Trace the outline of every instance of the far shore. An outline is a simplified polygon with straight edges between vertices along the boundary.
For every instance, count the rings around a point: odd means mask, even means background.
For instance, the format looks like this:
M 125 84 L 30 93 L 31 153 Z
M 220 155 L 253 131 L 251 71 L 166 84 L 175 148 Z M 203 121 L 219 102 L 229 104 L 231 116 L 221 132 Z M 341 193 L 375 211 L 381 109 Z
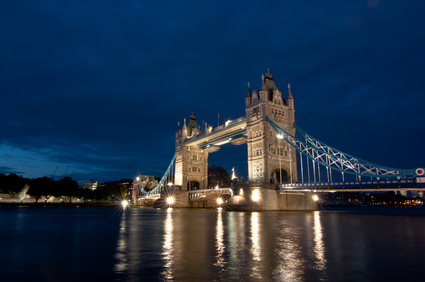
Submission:
M 72 203 L 66 202 L 49 202 L 39 201 L 38 203 L 32 202 L 0 202 L 0 207 L 117 207 L 121 205 L 121 203 L 117 202 L 77 202 L 79 203 L 73 202 Z

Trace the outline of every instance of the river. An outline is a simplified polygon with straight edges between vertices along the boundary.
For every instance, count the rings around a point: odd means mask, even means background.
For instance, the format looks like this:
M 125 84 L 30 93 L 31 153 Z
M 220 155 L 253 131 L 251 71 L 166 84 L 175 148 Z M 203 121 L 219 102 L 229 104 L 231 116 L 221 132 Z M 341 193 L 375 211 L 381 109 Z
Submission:
M 144 207 L 128 208 L 100 208 L 89 207 L 59 208 L 0 207 L 0 273 L 1 281 L 224 281 L 422 281 L 425 273 L 425 208 L 369 208 L 331 209 L 312 212 L 229 212 L 213 209 L 156 209 Z

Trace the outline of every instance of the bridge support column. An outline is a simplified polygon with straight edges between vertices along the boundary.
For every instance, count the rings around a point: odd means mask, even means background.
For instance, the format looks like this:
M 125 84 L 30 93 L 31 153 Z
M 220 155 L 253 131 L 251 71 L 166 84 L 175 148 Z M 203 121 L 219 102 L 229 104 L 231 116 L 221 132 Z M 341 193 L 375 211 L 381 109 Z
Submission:
M 317 210 L 317 202 L 313 198 L 314 193 L 310 192 L 288 192 L 276 191 L 278 195 L 278 202 L 279 210 L 292 210 L 296 211 L 305 210 Z
M 175 208 L 185 208 L 189 207 L 189 192 L 187 191 L 180 191 L 181 187 L 179 187 L 179 189 L 174 188 L 161 191 L 161 193 L 160 197 L 153 205 L 154 208 L 166 208 L 170 207 Z
M 249 211 L 285 210 L 300 211 L 308 211 L 317 209 L 317 204 L 313 199 L 313 193 L 309 192 L 287 192 L 277 191 L 275 185 L 271 184 L 238 184 L 233 187 L 233 197 L 229 200 L 225 206 L 228 210 Z

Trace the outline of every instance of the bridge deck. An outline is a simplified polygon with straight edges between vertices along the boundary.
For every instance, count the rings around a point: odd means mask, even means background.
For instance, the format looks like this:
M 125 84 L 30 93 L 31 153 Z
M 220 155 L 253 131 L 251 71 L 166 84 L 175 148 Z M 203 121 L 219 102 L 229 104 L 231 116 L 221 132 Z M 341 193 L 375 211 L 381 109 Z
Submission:
M 395 180 L 373 181 L 342 182 L 330 183 L 298 183 L 277 185 L 277 190 L 282 191 L 311 191 L 313 190 L 317 192 L 349 192 L 353 191 L 356 192 L 389 191 L 412 190 L 425 190 L 425 183 L 420 182 L 415 179 L 406 179 L 404 180 Z
M 196 136 L 185 143 L 185 145 L 189 145 L 192 146 L 197 145 L 203 148 L 214 146 L 219 146 L 231 142 L 234 138 L 246 137 L 247 134 L 246 129 L 246 117 L 244 116 L 234 120 L 229 121 L 222 125 L 213 129 L 212 132 Z

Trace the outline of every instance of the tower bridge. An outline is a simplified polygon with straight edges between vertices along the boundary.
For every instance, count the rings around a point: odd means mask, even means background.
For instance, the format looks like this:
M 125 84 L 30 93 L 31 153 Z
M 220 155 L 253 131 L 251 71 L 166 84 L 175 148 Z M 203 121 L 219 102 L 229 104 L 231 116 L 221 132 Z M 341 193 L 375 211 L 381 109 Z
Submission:
M 285 98 L 276 86 L 269 71 L 261 77 L 261 90 L 251 90 L 249 82 L 245 102 L 245 115 L 216 127 L 206 125 L 202 131 L 197 123 L 195 116 L 191 115 L 187 123 L 185 118 L 181 127 L 178 123 L 175 142 L 175 154 L 164 176 L 155 188 L 145 192 L 135 180 L 133 187 L 133 200 L 136 205 L 139 199 L 161 195 L 156 203 L 160 206 L 205 207 L 217 205 L 214 199 L 227 200 L 221 204 L 231 209 L 242 210 L 315 210 L 317 205 L 312 195 L 318 192 L 333 191 L 390 191 L 408 189 L 412 190 L 425 188 L 424 169 L 394 169 L 375 164 L 344 153 L 317 140 L 295 124 L 295 115 L 294 100 L 289 83 Z M 219 190 L 208 188 L 208 155 L 219 150 L 220 146 L 228 143 L 247 146 L 248 184 L 235 184 L 230 187 L 223 187 Z M 173 203 L 166 203 L 166 197 L 173 196 Z

